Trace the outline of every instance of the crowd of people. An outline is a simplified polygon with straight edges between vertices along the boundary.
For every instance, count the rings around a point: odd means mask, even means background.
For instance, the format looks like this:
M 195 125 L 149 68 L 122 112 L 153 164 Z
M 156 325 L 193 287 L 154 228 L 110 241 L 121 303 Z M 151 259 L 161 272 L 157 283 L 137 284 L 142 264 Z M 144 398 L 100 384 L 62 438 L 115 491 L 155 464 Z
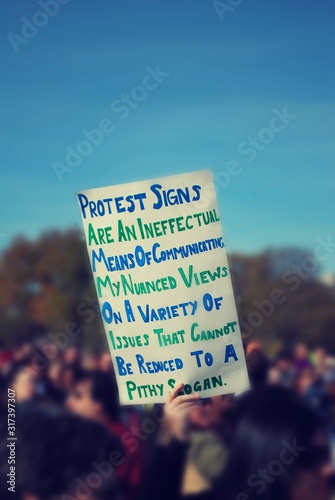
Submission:
M 44 338 L 32 344 L 26 343 L 14 350 L 0 349 L 1 414 L 1 446 L 0 450 L 1 498 L 11 498 L 7 440 L 8 388 L 15 394 L 16 415 L 15 432 L 15 493 L 20 500 L 109 500 L 196 499 L 249 500 L 257 498 L 264 500 L 325 500 L 333 497 L 335 466 L 335 357 L 320 348 L 310 351 L 301 343 L 289 349 L 281 349 L 272 359 L 265 355 L 263 346 L 255 340 L 244 346 L 251 387 L 250 391 L 240 395 L 230 395 L 201 399 L 198 394 L 180 395 L 182 382 L 170 393 L 165 405 L 120 406 L 110 355 L 107 351 L 85 353 L 79 345 L 70 345 L 51 354 Z

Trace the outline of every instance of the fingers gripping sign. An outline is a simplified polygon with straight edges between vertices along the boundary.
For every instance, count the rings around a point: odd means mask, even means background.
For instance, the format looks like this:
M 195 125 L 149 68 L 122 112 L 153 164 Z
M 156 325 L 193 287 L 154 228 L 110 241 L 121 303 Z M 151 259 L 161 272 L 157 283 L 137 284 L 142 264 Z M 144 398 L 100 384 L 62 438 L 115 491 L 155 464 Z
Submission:
M 183 441 L 188 440 L 189 428 L 189 417 L 192 411 L 201 405 L 201 399 L 199 394 L 194 394 L 178 395 L 180 390 L 184 387 L 183 383 L 179 381 L 169 394 L 164 409 L 166 426 L 171 436 Z

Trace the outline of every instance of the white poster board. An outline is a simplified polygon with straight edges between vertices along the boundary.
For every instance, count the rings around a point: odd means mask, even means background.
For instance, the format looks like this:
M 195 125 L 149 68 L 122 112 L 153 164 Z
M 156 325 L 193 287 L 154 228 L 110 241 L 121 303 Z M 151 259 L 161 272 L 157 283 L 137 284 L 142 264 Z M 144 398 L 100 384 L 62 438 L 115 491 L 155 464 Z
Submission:
M 239 392 L 249 387 L 246 365 L 213 181 L 211 171 L 201 171 L 156 179 L 88 190 L 77 193 L 93 275 L 105 329 L 116 375 L 121 404 L 163 403 L 177 382 L 183 381 L 183 393 L 198 392 L 203 397 Z

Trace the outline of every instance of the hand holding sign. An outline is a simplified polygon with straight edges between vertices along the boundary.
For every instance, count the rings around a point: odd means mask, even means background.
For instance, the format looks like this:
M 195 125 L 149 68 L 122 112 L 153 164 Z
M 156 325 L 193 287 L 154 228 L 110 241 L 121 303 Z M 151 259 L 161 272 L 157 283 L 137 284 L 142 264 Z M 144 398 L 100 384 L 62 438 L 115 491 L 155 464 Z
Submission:
M 201 401 L 199 394 L 195 393 L 187 395 L 179 395 L 179 393 L 183 388 L 184 383 L 178 382 L 175 387 L 168 396 L 164 409 L 164 426 L 165 428 L 171 436 L 183 441 L 188 438 L 189 422 L 188 423 L 190 412 L 201 405 Z

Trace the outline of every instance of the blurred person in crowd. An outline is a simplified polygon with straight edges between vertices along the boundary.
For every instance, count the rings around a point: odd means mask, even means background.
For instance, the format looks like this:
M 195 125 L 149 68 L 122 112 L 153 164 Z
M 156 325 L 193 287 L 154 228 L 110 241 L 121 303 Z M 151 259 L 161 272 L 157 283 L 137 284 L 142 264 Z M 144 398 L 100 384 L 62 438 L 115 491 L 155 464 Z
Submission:
M 325 391 L 329 401 L 329 406 L 328 417 L 327 421 L 332 428 L 335 434 L 335 367 L 325 373 L 323 379 Z
M 81 350 L 79 346 L 74 344 L 69 346 L 63 351 L 63 361 L 65 365 L 81 366 Z
M 106 432 L 103 427 L 98 424 L 58 411 L 46 409 L 35 405 L 27 404 L 21 408 L 17 414 L 15 450 L 16 454 L 14 490 L 8 491 L 9 483 L 3 482 L 0 486 L 0 495 L 2 500 L 13 498 L 20 500 L 54 500 L 58 499 L 79 500 L 86 498 L 93 500 L 120 500 L 116 471 L 123 463 L 123 449 L 118 440 Z M 8 453 L 7 440 L 0 440 L 0 469 L 3 477 L 7 477 L 8 471 L 8 465 L 7 461 Z
M 190 424 L 189 446 L 183 479 L 182 491 L 185 495 L 193 494 L 204 489 L 210 488 L 215 481 L 222 473 L 227 457 L 227 447 L 218 428 L 214 425 L 216 421 L 217 405 L 213 404 L 213 400 L 218 398 L 207 398 L 202 400 L 202 404 L 190 413 Z M 220 417 L 222 425 L 222 413 Z
M 328 431 L 329 439 L 331 445 L 332 455 L 332 469 L 335 475 L 335 367 L 327 371 L 324 375 L 323 381 L 324 383 L 325 392 L 327 399 L 327 407 L 326 422 Z
M 268 380 L 270 384 L 277 384 L 288 388 L 292 388 L 294 383 L 296 371 L 295 370 L 293 361 L 293 357 L 290 350 L 284 349 L 279 352 L 269 368 L 268 375 Z
M 325 423 L 329 422 L 330 404 L 330 399 L 326 390 L 325 377 L 322 377 L 315 366 L 311 365 L 310 367 L 302 370 L 296 374 L 295 389 L 298 395 L 310 406 L 318 413 Z
M 51 401 L 57 404 L 62 404 L 65 398 L 65 394 L 62 382 L 63 370 L 63 366 L 62 361 L 58 359 L 50 362 L 46 370 L 46 375 L 44 381 L 44 393 L 47 398 Z
M 87 352 L 83 359 L 82 366 L 85 370 L 90 371 L 96 371 L 100 369 L 100 359 L 101 355 L 100 351 L 96 350 L 93 351 L 88 353 Z
M 269 365 L 268 361 L 260 345 L 246 352 L 246 361 L 250 383 L 252 387 L 257 387 L 266 383 L 267 382 Z
M 79 366 L 71 364 L 67 365 L 63 365 L 62 375 L 62 386 L 66 394 L 70 393 L 73 389 L 75 387 L 76 383 L 82 379 L 83 373 L 83 369 Z
M 0 375 L 5 376 L 9 371 L 13 360 L 13 356 L 12 352 L 8 349 L 1 349 L 0 352 Z
M 310 366 L 300 370 L 296 375 L 294 386 L 296 393 L 302 397 L 304 397 L 310 390 L 312 388 L 316 385 L 317 379 L 316 371 L 314 367 Z
M 329 496 L 327 469 L 329 461 L 329 450 L 321 421 L 314 411 L 307 406 L 292 392 L 280 387 L 263 386 L 252 390 L 239 398 L 235 412 L 235 426 L 227 463 L 222 476 L 214 487 L 205 489 L 189 498 L 200 500 L 253 500 L 261 498 L 265 500 L 327 500 Z M 170 394 L 165 407 L 166 423 L 170 430 L 170 440 L 159 443 L 153 454 L 143 485 L 142 498 L 147 500 L 160 499 L 181 499 L 180 489 L 188 446 L 190 422 L 190 415 L 201 403 L 197 394 L 179 396 L 178 393 L 184 384 L 178 384 Z M 160 469 L 168 471 L 168 475 L 160 474 Z
M 57 360 L 60 356 L 60 350 L 54 342 L 50 341 L 50 339 L 45 337 L 40 337 L 31 345 L 31 349 L 30 354 L 31 358 L 35 360 L 36 367 L 43 371 L 49 364 L 53 360 Z
M 294 353 L 293 357 L 294 365 L 296 372 L 298 373 L 303 370 L 311 367 L 311 362 L 309 358 L 309 352 L 307 347 L 304 343 L 300 342 L 298 343 L 297 343 L 294 349 Z
M 20 362 L 16 362 L 12 364 L 11 368 L 6 378 L 6 386 L 14 391 L 15 391 L 15 395 L 16 403 L 23 403 L 35 400 L 38 394 L 37 390 L 37 386 L 39 375 L 36 370 L 33 369 L 29 360 L 21 360 Z
M 251 341 L 253 342 L 249 342 L 245 347 L 245 353 L 246 355 L 256 350 L 257 351 L 263 351 L 263 347 L 261 342 L 257 341 Z
M 29 363 L 32 369 L 38 374 L 40 378 L 44 377 L 46 370 L 52 360 L 57 359 L 58 350 L 56 346 L 52 344 L 44 337 L 41 337 L 33 343 L 27 343 L 22 346 L 19 350 L 19 356 L 14 358 L 17 363 L 21 362 L 25 363 Z
M 120 407 L 118 402 L 117 387 L 110 375 L 99 372 L 83 372 L 83 373 L 69 394 L 66 403 L 66 407 L 73 413 L 88 419 L 94 420 L 113 430 L 117 429 L 120 419 Z
M 111 357 L 109 352 L 102 352 L 100 358 L 99 367 L 101 371 L 106 372 L 108 373 L 112 371 L 112 366 Z
M 134 444 L 128 429 L 121 423 L 120 406 L 118 400 L 118 395 L 116 382 L 109 373 L 98 372 L 85 372 L 70 393 L 66 402 L 66 406 L 70 412 L 80 416 L 100 423 L 114 435 L 120 439 L 126 450 L 124 467 L 120 468 L 118 472 L 126 499 L 133 498 L 140 480 L 143 455 L 143 451 L 141 446 L 134 448 Z
M 28 343 L 29 342 L 25 342 L 20 344 L 15 348 L 13 354 L 15 363 L 16 362 L 18 362 L 26 360 L 27 358 L 31 353 L 32 348 L 32 344 Z
M 227 500 L 236 499 L 237 495 L 246 499 L 256 499 L 261 495 L 264 500 L 326 500 L 329 496 L 328 480 L 329 450 L 322 422 L 315 412 L 301 401 L 295 394 L 281 387 L 264 387 L 242 396 L 237 407 L 236 418 L 237 424 L 232 443 L 231 451 L 223 479 L 219 489 Z
M 236 403 L 236 398 L 231 394 L 224 395 L 211 398 L 212 404 L 211 403 L 212 412 L 211 416 L 212 422 L 212 427 L 226 445 L 230 446 L 231 437 L 233 432 L 234 426 L 234 415 Z
M 63 404 L 68 394 L 73 388 L 76 383 L 80 378 L 83 372 L 82 367 L 75 365 L 64 365 L 60 358 L 50 362 L 46 370 L 46 373 L 43 379 L 43 386 L 41 392 L 50 401 L 59 405 Z
M 312 352 L 310 357 L 312 363 L 316 370 L 316 372 L 318 376 L 322 376 L 324 373 L 326 369 L 326 363 L 327 357 L 325 349 L 322 347 L 318 347 Z

